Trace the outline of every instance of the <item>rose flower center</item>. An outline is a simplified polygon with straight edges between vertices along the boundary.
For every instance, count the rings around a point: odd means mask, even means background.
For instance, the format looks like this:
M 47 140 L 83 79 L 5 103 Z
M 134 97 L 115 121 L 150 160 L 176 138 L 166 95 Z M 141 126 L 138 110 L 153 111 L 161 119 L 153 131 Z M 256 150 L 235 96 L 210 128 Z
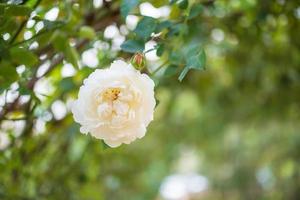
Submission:
M 102 96 L 105 101 L 113 101 L 117 100 L 119 95 L 121 91 L 119 88 L 109 88 L 103 92 Z

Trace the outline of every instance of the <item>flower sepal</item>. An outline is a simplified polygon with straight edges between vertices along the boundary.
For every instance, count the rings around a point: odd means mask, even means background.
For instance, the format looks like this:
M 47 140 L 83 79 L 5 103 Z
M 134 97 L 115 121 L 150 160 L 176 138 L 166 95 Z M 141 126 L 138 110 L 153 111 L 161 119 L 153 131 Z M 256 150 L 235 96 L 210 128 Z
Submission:
M 142 70 L 145 66 L 146 65 L 146 61 L 145 57 L 143 53 L 137 53 L 132 57 L 130 63 L 131 61 L 132 66 L 138 70 Z

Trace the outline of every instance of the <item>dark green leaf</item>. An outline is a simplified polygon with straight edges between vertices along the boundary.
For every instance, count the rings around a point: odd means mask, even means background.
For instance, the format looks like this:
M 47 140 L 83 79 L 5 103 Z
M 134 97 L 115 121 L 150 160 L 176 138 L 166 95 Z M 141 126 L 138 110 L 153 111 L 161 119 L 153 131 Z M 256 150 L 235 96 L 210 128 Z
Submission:
M 168 37 L 174 36 L 178 36 L 180 33 L 181 31 L 184 35 L 185 34 L 188 32 L 188 26 L 185 24 L 177 24 L 172 26 L 171 25 L 170 30 L 167 34 Z
M 151 17 L 146 16 L 142 18 L 137 25 L 137 26 L 134 31 L 138 37 L 144 40 L 147 40 L 155 30 L 157 24 L 155 19 Z
M 75 89 L 75 85 L 73 80 L 72 77 L 69 77 L 62 79 L 59 84 L 60 88 L 63 92 L 67 92 L 73 89 L 74 87 Z
M 161 22 L 158 24 L 157 24 L 155 32 L 158 33 L 162 31 L 164 29 L 171 27 L 173 23 L 168 20 Z
M 200 4 L 197 4 L 193 5 L 191 9 L 189 14 L 188 19 L 191 19 L 197 17 L 203 10 L 203 6 Z
M 96 35 L 94 29 L 88 26 L 82 26 L 79 31 L 79 36 L 83 37 L 81 38 L 93 39 L 95 36 Z
M 27 66 L 31 66 L 35 65 L 38 61 L 38 57 L 33 53 L 31 51 L 24 48 L 20 48 L 16 47 L 11 49 L 10 50 L 10 56 L 13 63 L 19 64 L 23 64 Z
M 129 40 L 125 41 L 121 46 L 121 49 L 126 52 L 134 53 L 137 52 L 142 52 L 144 49 L 144 45 L 143 41 L 133 40 Z
M 18 26 L 18 25 L 15 19 L 13 18 L 15 17 L 11 17 L 7 18 L 4 18 L 2 22 L 0 18 L 0 20 L 1 24 L 0 22 L 0 33 L 10 33 L 14 31 L 15 31 Z
M 78 64 L 79 58 L 79 57 L 78 53 L 76 49 L 70 45 L 69 41 L 66 35 L 61 33 L 60 31 L 57 31 L 53 37 L 53 44 L 55 48 L 59 51 L 63 52 L 65 57 L 67 61 L 73 65 L 74 67 L 79 68 Z
M 170 0 L 170 4 L 172 5 L 176 3 L 180 9 L 186 9 L 188 6 L 188 2 L 189 4 L 188 0 Z
M 121 7 L 120 9 L 122 17 L 126 18 L 126 17 L 130 12 L 132 10 L 138 5 L 139 1 L 140 0 L 122 0 L 121 3 Z
M 79 68 L 78 62 L 79 60 L 79 56 L 77 51 L 74 47 L 70 46 L 70 45 L 69 43 L 66 47 L 65 51 L 64 52 L 65 57 L 67 61 L 71 63 L 74 67 Z
M 181 52 L 177 51 L 172 51 L 169 56 L 169 60 L 172 64 L 179 65 L 183 63 L 184 62 L 183 55 L 182 56 Z
M 31 95 L 33 93 L 31 89 L 30 91 L 27 87 L 21 86 L 20 87 L 18 90 L 21 95 Z
M 185 68 L 184 68 L 179 77 L 179 81 L 182 81 L 183 79 L 186 75 L 190 69 L 202 70 L 205 69 L 206 57 L 205 51 L 202 49 L 199 51 L 195 51 L 198 52 L 196 55 L 192 55 L 195 53 L 190 51 L 193 50 L 194 50 L 195 47 L 194 47 L 189 51 L 190 53 L 190 55 L 187 55 L 187 59 Z
M 6 45 L 4 41 L 0 39 L 0 62 L 3 58 L 4 59 L 9 57 L 9 52 Z
M 8 4 L 6 4 L 0 3 L 0 10 L 2 10 L 2 12 L 3 12 L 5 16 L 26 16 L 31 15 L 29 14 L 33 11 L 32 10 L 30 7 L 22 5 Z
M 18 77 L 18 75 L 14 66 L 11 64 L 7 62 L 1 62 L 0 65 L 0 85 L 2 85 L 4 84 L 8 86 L 11 83 Z
M 177 2 L 177 3 L 180 9 L 186 9 L 188 6 L 188 2 L 189 4 L 188 0 L 180 0 L 178 1 Z
M 44 24 L 44 29 L 47 30 L 54 30 L 59 28 L 66 24 L 66 22 L 62 21 L 53 21 L 45 20 L 41 20 Z
M 0 4 L 0 16 L 4 16 L 5 11 L 5 7 Z
M 201 69 L 205 69 L 206 57 L 205 51 L 202 48 L 199 53 L 196 55 L 192 56 L 187 59 L 187 65 L 189 68 L 201 70 Z
M 167 77 L 175 75 L 177 72 L 178 66 L 173 64 L 172 64 L 168 66 L 164 73 L 164 76 L 168 76 Z
M 59 31 L 55 31 L 55 33 L 54 33 L 52 38 L 53 42 L 53 44 L 54 48 L 58 50 L 59 51 L 64 51 L 65 47 L 67 46 L 66 41 L 68 40 L 65 34 Z
M 159 44 L 156 52 L 156 55 L 160 57 L 160 55 L 161 57 L 164 51 L 164 44 Z

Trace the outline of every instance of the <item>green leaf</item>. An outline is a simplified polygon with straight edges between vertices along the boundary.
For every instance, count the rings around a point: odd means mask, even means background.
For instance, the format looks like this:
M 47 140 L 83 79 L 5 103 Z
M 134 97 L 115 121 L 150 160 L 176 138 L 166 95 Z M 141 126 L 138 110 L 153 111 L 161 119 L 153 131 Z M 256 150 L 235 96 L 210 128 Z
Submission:
M 174 24 L 176 25 L 172 25 L 170 28 L 169 32 L 167 34 L 168 37 L 175 36 L 177 36 L 182 32 L 184 35 L 188 33 L 188 31 L 189 27 L 185 24 Z
M 172 5 L 176 3 L 180 9 L 186 9 L 187 8 L 189 3 L 188 0 L 170 0 L 170 4 Z
M 177 72 L 178 67 L 179 66 L 172 64 L 171 65 L 170 64 L 164 72 L 164 76 L 169 77 L 175 75 Z
M 171 27 L 173 23 L 171 21 L 167 20 L 163 21 L 158 24 L 157 24 L 156 28 L 155 33 L 158 33 L 167 28 Z
M 137 26 L 134 31 L 138 37 L 144 40 L 145 41 L 149 38 L 154 31 L 155 31 L 157 24 L 155 19 L 151 17 L 146 16 L 142 18 L 137 25 Z
M 64 52 L 65 57 L 67 62 L 69 62 L 75 67 L 78 69 L 79 67 L 78 63 L 79 59 L 79 56 L 77 50 L 68 43 Z
M 202 5 L 200 4 L 196 4 L 194 5 L 193 5 L 191 9 L 189 14 L 188 19 L 192 19 L 198 16 L 203 10 L 204 9 Z
M 5 11 L 5 7 L 1 4 L 0 5 L 0 16 L 4 16 Z
M 79 36 L 81 36 L 83 38 L 91 39 L 95 38 L 96 35 L 94 29 L 88 26 L 82 26 L 79 31 Z
M 121 49 L 126 52 L 132 53 L 141 52 L 144 50 L 144 43 L 143 41 L 135 40 L 129 40 L 125 41 L 121 46 Z
M 184 61 L 184 59 L 182 53 L 178 51 L 172 51 L 169 56 L 169 61 L 173 64 L 178 65 L 183 63 Z
M 32 90 L 30 90 L 26 87 L 21 85 L 18 90 L 21 95 L 32 95 L 33 91 L 32 93 Z
M 63 79 L 59 82 L 59 86 L 63 93 L 64 92 L 68 92 L 72 90 L 72 89 L 76 87 L 76 85 L 75 85 L 72 77 L 68 77 Z
M 17 79 L 18 75 L 15 68 L 14 67 L 11 63 L 5 62 L 1 62 L 0 65 L 0 85 L 2 86 L 4 85 L 8 87 L 10 83 L 11 83 Z
M 69 41 L 66 35 L 59 31 L 56 31 L 52 39 L 54 47 L 59 51 L 63 52 L 64 55 L 67 62 L 71 63 L 74 67 L 79 68 L 78 62 L 79 58 L 79 57 L 78 53 L 76 49 L 70 45 Z
M 62 21 L 55 21 L 43 20 L 39 20 L 42 21 L 44 24 L 44 29 L 46 30 L 50 30 L 48 31 L 53 30 L 60 28 L 65 25 L 66 25 L 66 22 Z
M 31 66 L 35 65 L 38 61 L 38 57 L 33 53 L 31 51 L 24 48 L 20 48 L 16 47 L 10 49 L 10 56 L 13 63 L 19 64 L 23 64 L 27 66 Z
M 191 69 L 195 69 L 200 70 L 205 69 L 206 59 L 206 55 L 204 49 L 201 49 L 199 53 L 197 55 L 189 57 L 187 61 L 187 66 L 191 68 Z
M 4 18 L 2 21 L 0 16 L 0 33 L 10 33 L 15 31 L 18 26 L 17 22 L 16 21 L 13 17 Z M 1 17 L 1 13 L 0 15 Z
M 4 14 L 6 16 L 26 16 L 31 15 L 29 14 L 33 11 L 30 7 L 22 5 L 10 4 L 6 4 L 0 3 L 0 9 Z
M 164 51 L 164 44 L 158 44 L 158 49 L 157 47 L 156 55 L 160 57 L 160 55 L 161 57 Z
M 122 0 L 121 3 L 120 7 L 122 8 L 120 8 L 121 16 L 124 18 L 126 18 L 129 13 L 138 5 L 139 1 L 140 0 Z
M 4 41 L 5 40 L 0 39 L 0 61 L 3 59 L 5 59 L 9 57 L 9 52 L 7 46 Z
M 185 68 L 183 70 L 179 76 L 179 81 L 182 81 L 183 79 L 186 75 L 190 69 L 202 70 L 205 69 L 206 59 L 206 55 L 204 50 L 202 49 L 195 55 L 188 55 Z M 192 49 L 194 49 L 193 47 Z
M 186 9 L 187 8 L 189 3 L 188 0 L 181 0 L 177 1 L 177 3 L 180 9 Z
M 66 43 L 67 39 L 68 40 L 66 36 L 63 32 L 57 31 L 55 31 L 50 40 L 52 41 L 53 45 L 56 50 L 61 51 L 63 52 L 67 44 Z

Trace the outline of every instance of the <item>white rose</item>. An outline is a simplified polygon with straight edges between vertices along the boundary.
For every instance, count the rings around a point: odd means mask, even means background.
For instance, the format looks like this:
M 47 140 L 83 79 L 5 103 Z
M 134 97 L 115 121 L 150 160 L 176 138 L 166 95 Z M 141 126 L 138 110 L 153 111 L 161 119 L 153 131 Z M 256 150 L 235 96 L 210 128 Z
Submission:
M 142 74 L 124 61 L 118 60 L 112 63 L 109 69 L 97 69 L 86 78 L 79 91 L 78 98 L 72 105 L 72 111 L 75 121 L 81 124 L 80 132 L 87 134 L 89 132 L 93 136 L 99 139 L 103 139 L 105 143 L 111 147 L 117 147 L 123 143 L 128 144 L 135 140 L 137 138 L 141 138 L 145 135 L 147 126 L 153 119 L 153 114 L 156 102 L 154 96 L 154 82 L 147 74 Z

